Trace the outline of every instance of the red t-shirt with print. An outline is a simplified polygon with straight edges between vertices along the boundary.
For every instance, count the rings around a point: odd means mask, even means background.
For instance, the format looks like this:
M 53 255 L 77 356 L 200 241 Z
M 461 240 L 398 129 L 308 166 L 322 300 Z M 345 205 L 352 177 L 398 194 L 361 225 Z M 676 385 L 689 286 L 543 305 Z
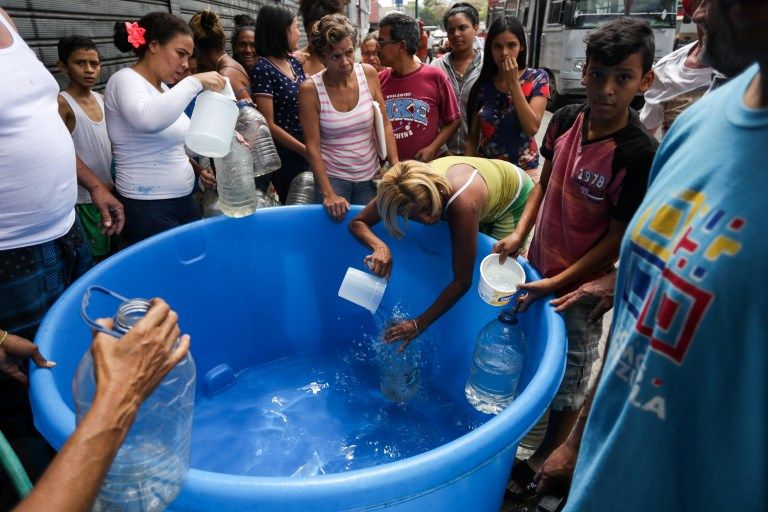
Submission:
M 530 261 L 544 277 L 552 277 L 562 272 L 582 257 L 607 235 L 612 219 L 628 223 L 645 195 L 650 169 L 658 144 L 641 123 L 636 112 L 630 109 L 630 119 L 627 126 L 609 135 L 593 140 L 587 140 L 589 112 L 588 104 L 568 106 L 557 111 L 550 122 L 540 152 L 545 159 L 552 161 L 552 171 L 538 216 L 529 255 Z M 608 267 L 558 293 L 567 293 L 584 283 L 606 274 Z
M 416 153 L 434 141 L 442 126 L 459 118 L 460 114 L 455 92 L 448 77 L 442 70 L 422 63 L 418 69 L 408 74 L 399 76 L 394 74 L 390 67 L 378 73 L 388 116 L 392 126 L 400 160 L 413 159 Z

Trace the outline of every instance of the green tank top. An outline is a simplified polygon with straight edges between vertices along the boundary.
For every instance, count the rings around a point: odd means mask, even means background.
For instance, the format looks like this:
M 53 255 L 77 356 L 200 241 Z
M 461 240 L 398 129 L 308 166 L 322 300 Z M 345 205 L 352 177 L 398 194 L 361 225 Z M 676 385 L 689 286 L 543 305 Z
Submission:
M 528 194 L 520 195 L 528 177 L 524 172 L 513 164 L 502 160 L 460 156 L 450 156 L 437 159 L 429 163 L 430 167 L 437 173 L 445 177 L 449 168 L 454 165 L 461 164 L 469 165 L 478 171 L 487 186 L 488 192 L 487 202 L 481 213 L 480 223 L 495 222 L 507 210 L 517 207 L 519 202 L 525 203 Z

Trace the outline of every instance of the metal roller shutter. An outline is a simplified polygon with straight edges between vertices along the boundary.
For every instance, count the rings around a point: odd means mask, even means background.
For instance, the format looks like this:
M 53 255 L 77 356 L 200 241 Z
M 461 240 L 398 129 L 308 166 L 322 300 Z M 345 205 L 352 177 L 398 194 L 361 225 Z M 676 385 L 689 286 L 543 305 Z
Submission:
M 208 8 L 214 10 L 220 15 L 225 31 L 230 34 L 234 26 L 233 19 L 236 14 L 248 14 L 256 18 L 259 7 L 271 1 L 225 0 L 76 0 L 5 0 L 2 5 L 15 22 L 23 38 L 55 77 L 61 86 L 65 86 L 66 78 L 57 70 L 57 43 L 59 38 L 69 35 L 82 35 L 93 39 L 99 50 L 102 61 L 101 83 L 94 89 L 103 89 L 111 74 L 134 61 L 134 55 L 120 53 L 112 43 L 113 26 L 116 21 L 135 21 L 148 12 L 157 11 L 171 12 L 188 21 L 195 12 Z M 298 0 L 286 0 L 283 4 L 294 12 L 298 10 Z M 301 45 L 305 44 L 306 39 L 302 33 Z

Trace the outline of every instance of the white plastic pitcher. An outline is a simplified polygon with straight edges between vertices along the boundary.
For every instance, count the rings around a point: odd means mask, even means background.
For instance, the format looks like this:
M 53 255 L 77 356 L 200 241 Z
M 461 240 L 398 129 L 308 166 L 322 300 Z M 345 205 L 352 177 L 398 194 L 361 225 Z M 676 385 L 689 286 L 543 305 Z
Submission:
M 516 292 L 520 284 L 525 282 L 525 272 L 521 265 L 513 258 L 507 258 L 502 266 L 499 263 L 499 254 L 490 254 L 483 259 L 480 265 L 480 278 L 478 286 L 478 293 L 485 302 L 494 306 L 503 306 L 508 303 Z
M 373 314 L 378 308 L 387 286 L 387 279 L 350 267 L 347 271 L 337 295 L 369 310 Z
M 185 137 L 186 146 L 197 154 L 214 158 L 220 158 L 228 155 L 239 112 L 231 86 L 228 78 L 225 78 L 225 86 L 221 93 L 210 91 L 204 91 L 197 96 L 188 131 Z

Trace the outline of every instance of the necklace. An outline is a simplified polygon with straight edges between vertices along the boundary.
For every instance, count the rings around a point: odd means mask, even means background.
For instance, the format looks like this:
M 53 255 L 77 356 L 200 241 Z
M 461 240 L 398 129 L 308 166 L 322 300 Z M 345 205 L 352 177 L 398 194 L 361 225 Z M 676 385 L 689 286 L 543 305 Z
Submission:
M 225 52 L 217 59 L 216 63 L 216 67 L 218 70 L 218 66 L 221 60 L 227 56 L 227 53 Z

